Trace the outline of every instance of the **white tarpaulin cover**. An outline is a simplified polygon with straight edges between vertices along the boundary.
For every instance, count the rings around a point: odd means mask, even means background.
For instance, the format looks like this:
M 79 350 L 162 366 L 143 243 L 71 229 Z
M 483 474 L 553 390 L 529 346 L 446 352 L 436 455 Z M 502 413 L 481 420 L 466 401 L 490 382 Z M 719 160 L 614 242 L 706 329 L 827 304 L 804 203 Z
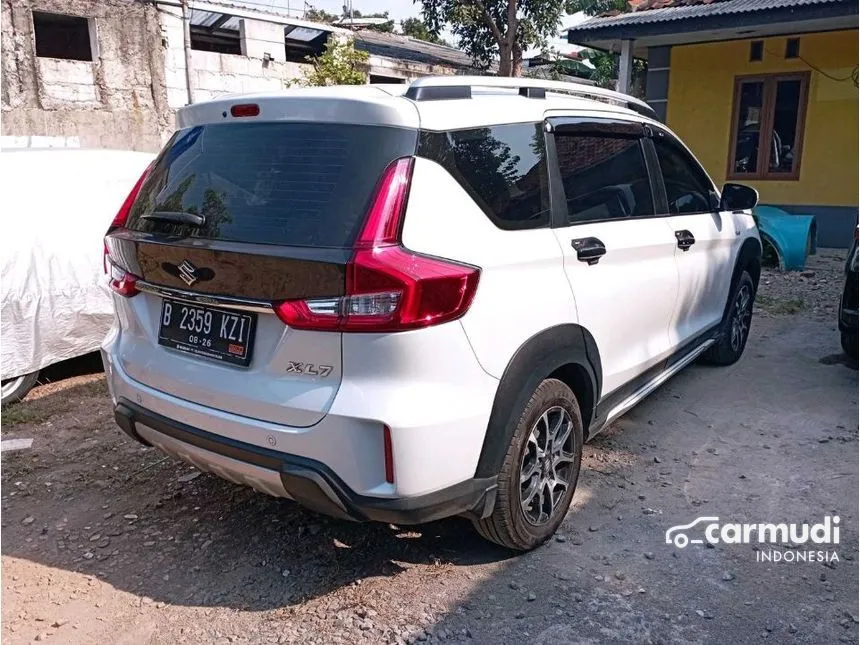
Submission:
M 103 270 L 103 237 L 110 223 L 139 176 L 155 156 L 148 153 L 106 150 L 54 150 L 14 150 L 0 152 L 0 174 L 3 184 L 2 209 L 2 257 L 0 327 L 0 368 L 3 380 L 39 370 L 59 361 L 97 350 L 113 322 L 112 301 Z

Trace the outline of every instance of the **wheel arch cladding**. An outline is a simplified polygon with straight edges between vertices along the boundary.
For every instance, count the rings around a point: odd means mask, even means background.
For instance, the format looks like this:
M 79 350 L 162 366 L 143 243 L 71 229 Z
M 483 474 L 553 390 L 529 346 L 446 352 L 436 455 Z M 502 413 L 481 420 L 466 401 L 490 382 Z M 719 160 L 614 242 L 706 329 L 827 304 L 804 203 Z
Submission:
M 519 348 L 508 364 L 499 383 L 476 471 L 475 477 L 488 477 L 497 475 L 500 469 L 521 413 L 535 389 L 545 379 L 550 377 L 559 379 L 572 389 L 577 398 L 583 418 L 583 430 L 587 429 L 593 416 L 596 403 L 602 387 L 602 374 L 599 354 L 593 336 L 583 327 L 573 324 L 551 327 L 532 337 Z
M 743 271 L 746 271 L 752 279 L 755 292 L 757 290 L 760 279 L 763 243 L 756 239 L 751 237 L 746 239 L 743 243 L 737 257 L 733 271 L 732 277 L 723 315 L 723 321 L 725 321 L 732 303 L 732 295 Z
M 738 254 L 731 282 L 732 288 L 736 285 L 742 271 L 746 270 L 750 275 L 757 290 L 760 277 L 762 252 L 762 245 L 756 238 L 748 238 L 744 242 Z

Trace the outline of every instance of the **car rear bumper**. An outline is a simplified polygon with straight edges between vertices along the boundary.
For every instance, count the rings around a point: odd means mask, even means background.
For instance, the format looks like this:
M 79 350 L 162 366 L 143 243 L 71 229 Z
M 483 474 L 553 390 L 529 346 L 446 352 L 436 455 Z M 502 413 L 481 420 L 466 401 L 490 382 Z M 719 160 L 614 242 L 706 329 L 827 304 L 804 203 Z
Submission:
M 264 448 L 211 433 L 167 418 L 120 398 L 115 408 L 115 421 L 126 434 L 145 445 L 154 445 L 163 451 L 228 480 L 247 485 L 271 495 L 290 498 L 311 509 L 331 516 L 358 521 L 376 521 L 399 524 L 417 524 L 463 514 L 484 517 L 491 512 L 495 500 L 496 478 L 473 479 L 421 496 L 402 498 L 381 498 L 356 494 L 326 466 L 315 460 Z

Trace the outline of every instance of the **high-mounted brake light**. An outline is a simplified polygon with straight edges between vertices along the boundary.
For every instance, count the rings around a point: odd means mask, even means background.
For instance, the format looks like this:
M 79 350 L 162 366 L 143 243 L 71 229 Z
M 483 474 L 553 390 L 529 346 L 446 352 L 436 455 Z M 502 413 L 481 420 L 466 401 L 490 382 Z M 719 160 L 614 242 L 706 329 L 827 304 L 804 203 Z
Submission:
M 397 159 L 383 173 L 363 227 L 356 240 L 352 257 L 346 267 L 346 294 L 342 297 L 284 301 L 274 303 L 275 313 L 289 326 L 299 329 L 343 331 L 348 332 L 389 332 L 420 328 L 457 319 L 467 312 L 476 291 L 480 273 L 476 267 L 416 254 L 400 246 L 400 235 L 408 198 L 414 163 L 413 157 Z
M 260 112 L 260 108 L 258 104 L 237 104 L 230 107 L 230 112 L 233 117 L 251 117 L 258 116 Z

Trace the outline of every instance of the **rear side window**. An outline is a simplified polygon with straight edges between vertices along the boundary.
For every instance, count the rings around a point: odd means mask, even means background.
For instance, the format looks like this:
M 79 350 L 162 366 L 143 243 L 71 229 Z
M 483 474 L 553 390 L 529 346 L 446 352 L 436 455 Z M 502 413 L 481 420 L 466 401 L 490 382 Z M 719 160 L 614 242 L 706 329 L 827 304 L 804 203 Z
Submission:
M 654 214 L 653 198 L 640 140 L 636 138 L 593 135 L 568 135 L 559 133 L 556 137 L 557 157 L 567 205 L 568 220 L 571 224 L 585 222 L 650 216 Z
M 516 230 L 546 226 L 549 222 L 549 206 L 544 135 L 541 123 L 503 125 L 445 132 L 422 132 L 419 137 L 418 154 L 442 165 L 461 185 L 500 229 Z
M 386 127 L 338 124 L 271 122 L 217 124 L 194 127 L 177 132 L 164 149 L 132 208 L 127 225 L 132 230 L 176 236 L 254 243 L 299 246 L 349 247 L 359 231 L 375 187 L 387 165 L 395 159 L 414 154 L 418 131 Z M 146 218 L 147 214 L 184 212 L 204 216 L 201 227 Z

